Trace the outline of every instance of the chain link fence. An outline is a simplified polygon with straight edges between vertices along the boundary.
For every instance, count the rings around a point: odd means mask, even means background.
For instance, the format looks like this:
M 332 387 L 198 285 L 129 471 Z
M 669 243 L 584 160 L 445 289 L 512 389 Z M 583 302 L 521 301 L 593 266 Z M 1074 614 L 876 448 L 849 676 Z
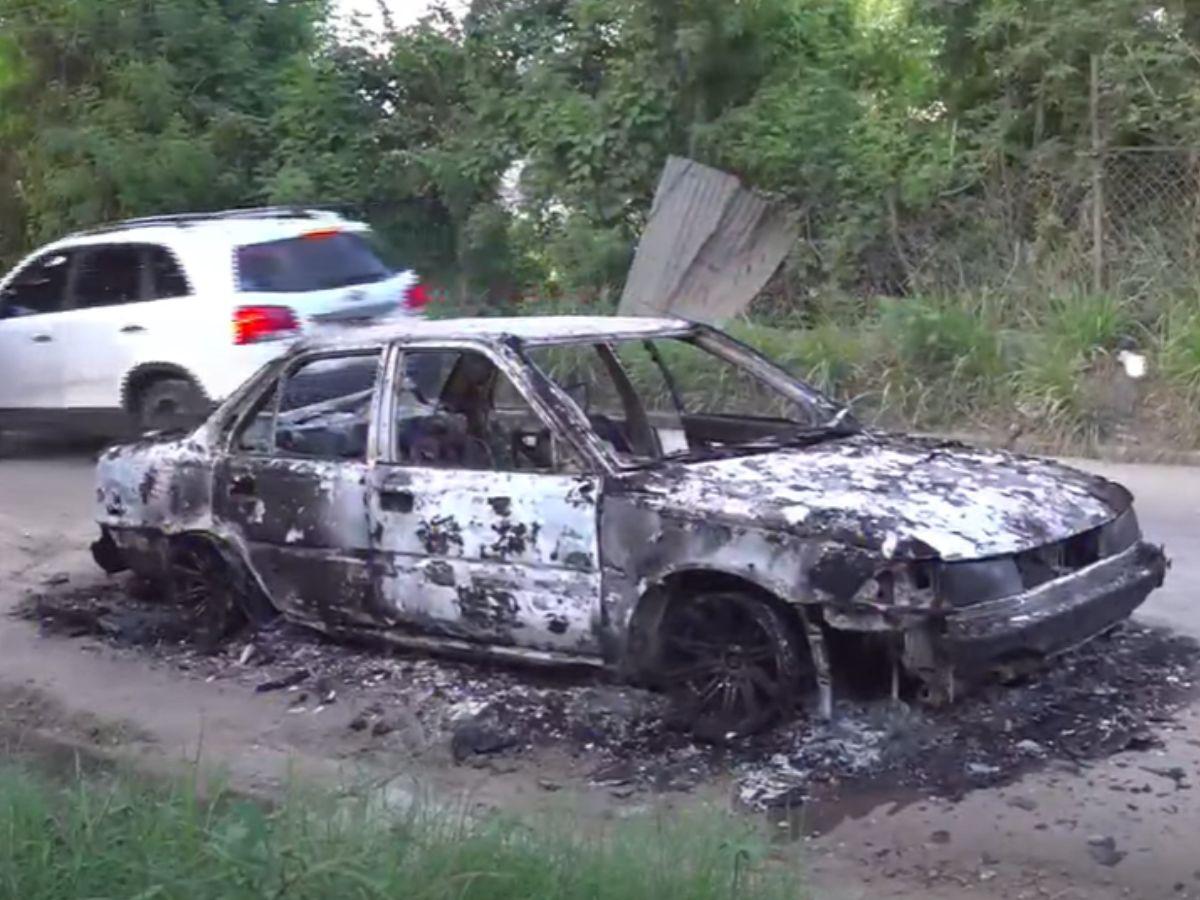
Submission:
M 1200 152 L 1193 148 L 1140 147 L 1108 149 L 1103 155 L 1102 192 L 1092 202 L 1100 204 L 1102 243 L 1098 277 L 1102 284 L 1116 284 L 1131 277 L 1155 275 L 1169 280 L 1190 279 L 1200 273 Z
M 884 201 L 875 216 L 857 220 L 853 240 L 838 240 L 836 224 L 818 220 L 810 224 L 785 267 L 756 306 L 770 311 L 796 309 L 832 284 L 843 294 L 860 297 L 1009 291 L 1037 294 L 1086 290 L 1142 295 L 1200 287 L 1200 150 L 1189 147 L 1111 147 L 1096 153 L 1071 153 L 985 173 L 967 190 L 932 207 L 906 211 Z

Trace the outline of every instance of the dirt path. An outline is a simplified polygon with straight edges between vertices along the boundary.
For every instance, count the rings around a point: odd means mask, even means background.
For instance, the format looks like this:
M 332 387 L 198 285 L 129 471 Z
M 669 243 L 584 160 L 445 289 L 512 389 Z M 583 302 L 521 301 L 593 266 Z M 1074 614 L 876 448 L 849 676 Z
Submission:
M 455 716 L 472 716 L 480 673 L 405 659 L 377 665 L 369 654 L 358 659 L 349 682 L 319 683 L 317 675 L 289 689 L 256 692 L 255 686 L 290 668 L 292 656 L 268 664 L 236 647 L 216 659 L 157 653 L 89 633 L 79 637 L 43 633 L 35 624 L 9 616 L 31 593 L 104 598 L 107 587 L 88 557 L 91 470 L 89 461 L 70 454 L 0 461 L 0 701 L 5 741 L 51 741 L 133 759 L 148 767 L 169 771 L 198 759 L 224 770 L 242 787 L 270 792 L 298 775 L 349 784 L 377 783 L 402 796 L 421 795 L 449 803 L 531 810 L 569 804 L 603 817 L 629 815 L 658 805 L 727 804 L 744 784 L 736 759 L 694 755 L 684 741 L 663 751 L 678 782 L 650 791 L 600 751 L 644 735 L 609 732 L 638 700 L 604 684 L 504 675 L 496 695 L 532 728 L 552 733 L 582 719 L 573 713 L 551 722 L 533 721 L 538 711 L 586 695 L 599 717 L 582 717 L 596 733 L 573 734 L 521 754 L 454 752 Z M 824 801 L 802 805 L 799 815 L 776 815 L 781 852 L 806 852 L 822 897 L 1200 897 L 1200 859 L 1195 858 L 1193 828 L 1200 819 L 1200 795 L 1191 785 L 1200 775 L 1200 711 L 1190 708 L 1148 725 L 1148 736 L 1125 751 L 1094 761 L 1040 760 L 1030 748 L 1029 773 L 1005 787 L 982 787 L 993 780 L 986 768 L 971 770 L 953 799 L 917 785 L 866 787 L 847 775 L 823 786 Z M 1200 472 L 1124 466 L 1118 474 L 1142 494 L 1143 521 L 1153 537 L 1167 542 L 1177 560 L 1166 590 L 1147 607 L 1147 619 L 1197 633 L 1200 619 L 1190 602 L 1200 560 L 1179 554 L 1197 545 L 1196 512 L 1200 507 Z M 380 701 L 380 687 L 367 683 L 375 669 L 400 682 L 412 700 L 410 719 Z M 986 708 L 1002 741 L 1006 711 L 998 704 Z M 519 705 L 525 684 L 542 705 Z M 1105 698 L 1088 719 L 1104 721 Z M 446 721 L 429 719 L 428 709 L 440 710 Z

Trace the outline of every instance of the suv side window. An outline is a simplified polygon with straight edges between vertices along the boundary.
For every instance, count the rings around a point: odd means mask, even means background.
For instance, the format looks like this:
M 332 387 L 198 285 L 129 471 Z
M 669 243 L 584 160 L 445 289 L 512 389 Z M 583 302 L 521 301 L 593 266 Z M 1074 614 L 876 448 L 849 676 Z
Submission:
M 151 295 L 155 299 L 167 299 L 188 296 L 191 292 L 186 278 L 174 254 L 165 247 L 158 245 L 147 245 L 145 249 L 147 266 L 149 271 Z
M 72 293 L 75 308 L 90 308 L 138 302 L 143 299 L 142 286 L 142 245 L 109 245 L 83 249 L 75 277 Z
M 37 257 L 20 270 L 0 296 L 0 318 L 13 318 L 57 312 L 63 308 L 72 251 L 55 250 Z

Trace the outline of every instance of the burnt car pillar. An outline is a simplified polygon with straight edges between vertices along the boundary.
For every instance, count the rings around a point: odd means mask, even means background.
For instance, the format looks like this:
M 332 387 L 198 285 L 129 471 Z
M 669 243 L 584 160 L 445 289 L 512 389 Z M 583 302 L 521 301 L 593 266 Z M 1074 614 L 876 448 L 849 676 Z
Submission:
M 829 654 L 822 625 L 801 604 L 797 607 L 807 641 L 812 663 L 815 671 L 818 694 L 818 707 L 820 717 L 827 721 L 833 718 L 833 677 Z

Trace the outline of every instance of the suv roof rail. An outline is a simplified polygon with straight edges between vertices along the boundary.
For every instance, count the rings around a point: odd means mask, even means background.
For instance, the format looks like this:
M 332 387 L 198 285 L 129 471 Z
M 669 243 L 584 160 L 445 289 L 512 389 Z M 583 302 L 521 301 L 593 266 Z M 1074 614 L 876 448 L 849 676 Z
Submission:
M 297 218 L 312 219 L 341 213 L 335 204 L 315 204 L 300 206 L 273 206 L 237 208 L 214 211 L 159 215 L 126 219 L 74 232 L 71 237 L 98 235 L 126 229 L 162 226 L 172 226 L 184 227 L 195 224 L 225 220 L 268 219 L 275 218 Z

